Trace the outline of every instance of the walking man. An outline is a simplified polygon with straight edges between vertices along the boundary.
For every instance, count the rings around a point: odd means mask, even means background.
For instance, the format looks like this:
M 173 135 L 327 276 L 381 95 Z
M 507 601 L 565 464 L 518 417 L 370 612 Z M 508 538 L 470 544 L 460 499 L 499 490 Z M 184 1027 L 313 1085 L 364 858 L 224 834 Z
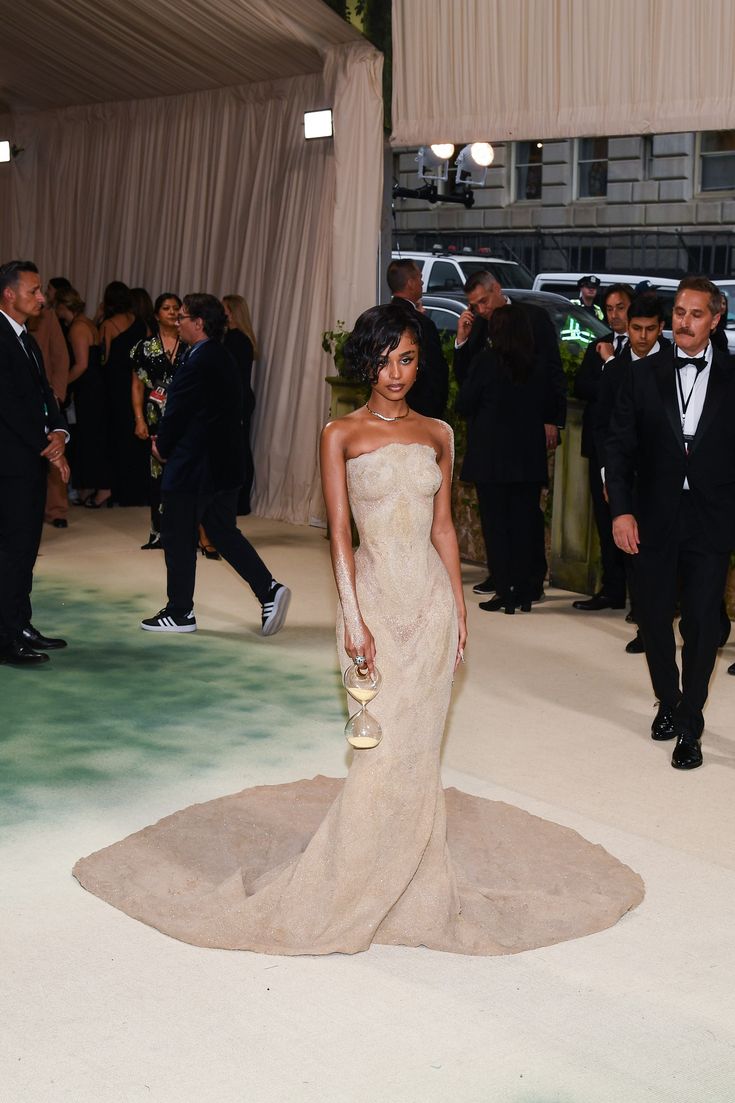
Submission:
M 180 338 L 190 346 L 169 389 L 165 412 L 152 445 L 154 454 L 165 466 L 162 481 L 161 537 L 166 559 L 168 602 L 158 614 L 141 622 L 144 631 L 190 633 L 197 629 L 193 608 L 199 524 L 203 525 L 222 556 L 250 586 L 262 607 L 261 634 L 269 637 L 284 625 L 291 595 L 291 590 L 274 580 L 269 570 L 236 525 L 238 490 L 244 478 L 241 383 L 238 366 L 221 343 L 227 323 L 224 308 L 218 299 L 208 294 L 186 295 L 178 319 Z

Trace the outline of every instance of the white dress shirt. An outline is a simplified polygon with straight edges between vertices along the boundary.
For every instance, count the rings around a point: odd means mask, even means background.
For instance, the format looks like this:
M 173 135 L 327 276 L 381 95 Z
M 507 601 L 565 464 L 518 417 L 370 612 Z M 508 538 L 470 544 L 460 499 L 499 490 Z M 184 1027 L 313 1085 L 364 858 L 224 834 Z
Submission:
M 713 347 L 710 342 L 702 354 L 707 362 L 705 369 L 698 373 L 694 365 L 689 364 L 680 369 L 676 366 L 676 360 L 687 355 L 675 345 L 675 376 L 674 383 L 684 437 L 693 437 L 697 429 L 705 401 L 713 355 Z M 688 480 L 684 478 L 683 488 L 689 490 Z

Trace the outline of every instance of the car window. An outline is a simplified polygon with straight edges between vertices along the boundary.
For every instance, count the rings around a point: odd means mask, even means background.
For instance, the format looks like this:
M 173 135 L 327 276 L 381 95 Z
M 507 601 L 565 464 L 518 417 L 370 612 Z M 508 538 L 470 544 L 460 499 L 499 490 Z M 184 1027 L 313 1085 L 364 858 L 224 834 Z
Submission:
M 735 326 L 735 284 L 729 283 L 727 284 L 716 284 L 726 297 L 728 302 L 727 324 L 729 328 Z
M 459 261 L 465 280 L 478 271 L 491 271 L 503 288 L 532 289 L 533 280 L 525 268 L 518 264 L 494 260 L 485 261 Z
M 458 326 L 458 315 L 448 310 L 434 307 L 425 307 L 425 313 L 434 323 L 439 330 L 447 330 L 456 333 Z
M 592 318 L 588 312 L 571 304 L 568 308 L 556 303 L 552 305 L 544 303 L 544 307 L 550 315 L 560 341 L 566 344 L 576 345 L 582 350 L 594 340 L 598 340 L 609 332 L 607 326 L 596 318 Z
M 461 291 L 463 287 L 462 277 L 456 266 L 450 262 L 436 260 L 433 264 L 429 276 L 427 292 L 451 291 Z
M 576 286 L 568 283 L 556 283 L 548 281 L 543 281 L 537 289 L 548 293 L 552 293 L 562 295 L 568 298 L 573 298 L 578 297 L 578 290 Z

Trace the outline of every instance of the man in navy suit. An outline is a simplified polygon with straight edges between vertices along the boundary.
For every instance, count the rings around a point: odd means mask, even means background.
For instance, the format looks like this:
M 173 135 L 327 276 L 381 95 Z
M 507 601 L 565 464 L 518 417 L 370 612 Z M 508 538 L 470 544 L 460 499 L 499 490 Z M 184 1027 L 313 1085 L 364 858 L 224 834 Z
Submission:
M 222 344 L 227 319 L 222 304 L 214 296 L 202 293 L 185 296 L 178 321 L 181 340 L 190 346 L 169 390 L 165 411 L 152 445 L 154 454 L 163 464 L 161 537 L 166 558 L 168 603 L 159 613 L 140 622 L 144 631 L 190 633 L 197 629 L 193 606 L 199 524 L 203 525 L 223 557 L 250 586 L 262 607 L 261 633 L 269 637 L 284 625 L 291 594 L 288 588 L 274 580 L 271 573 L 236 524 L 238 492 L 244 476 L 241 379 L 237 365 Z
M 31 625 L 31 595 L 33 571 L 41 538 L 49 462 L 56 467 L 65 483 L 70 474 L 64 453 L 68 435 L 66 424 L 47 379 L 40 350 L 25 326 L 29 318 L 39 315 L 45 303 L 37 267 L 31 261 L 12 261 L 0 266 L 0 663 L 28 667 L 48 662 L 48 651 L 65 647 L 65 640 L 46 638 Z
M 633 558 L 636 608 L 653 687 L 660 706 L 651 730 L 653 740 L 677 739 L 670 764 L 685 771 L 702 765 L 703 708 L 721 634 L 720 611 L 730 551 L 735 544 L 735 375 L 730 357 L 712 346 L 711 335 L 720 320 L 721 296 L 716 286 L 702 277 L 688 277 L 679 284 L 673 314 L 674 348 L 663 349 L 628 368 L 618 393 L 605 446 L 605 474 L 616 545 Z M 672 623 L 678 594 L 681 608 L 682 665 L 680 682 Z

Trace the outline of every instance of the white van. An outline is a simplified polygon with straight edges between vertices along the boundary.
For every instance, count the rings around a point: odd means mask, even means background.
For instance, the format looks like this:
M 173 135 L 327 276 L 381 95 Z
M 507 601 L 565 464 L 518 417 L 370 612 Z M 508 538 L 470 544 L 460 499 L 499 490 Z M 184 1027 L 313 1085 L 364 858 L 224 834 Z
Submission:
M 525 267 L 517 262 L 489 255 L 469 254 L 462 252 L 420 252 L 401 250 L 393 250 L 392 259 L 409 259 L 414 261 L 422 271 L 424 292 L 438 294 L 449 292 L 462 292 L 467 279 L 477 271 L 488 270 L 494 275 L 502 287 L 508 289 L 531 289 L 532 283 L 531 275 Z
M 605 292 L 610 286 L 620 283 L 627 284 L 634 288 L 645 279 L 662 301 L 666 320 L 665 330 L 669 331 L 671 327 L 671 318 L 675 293 L 679 283 L 677 279 L 638 274 L 610 273 L 595 271 L 583 272 L 544 272 L 537 275 L 533 283 L 533 289 L 559 294 L 571 299 L 577 299 L 579 295 L 577 281 L 586 275 L 594 274 L 602 282 L 596 299 L 601 303 Z

